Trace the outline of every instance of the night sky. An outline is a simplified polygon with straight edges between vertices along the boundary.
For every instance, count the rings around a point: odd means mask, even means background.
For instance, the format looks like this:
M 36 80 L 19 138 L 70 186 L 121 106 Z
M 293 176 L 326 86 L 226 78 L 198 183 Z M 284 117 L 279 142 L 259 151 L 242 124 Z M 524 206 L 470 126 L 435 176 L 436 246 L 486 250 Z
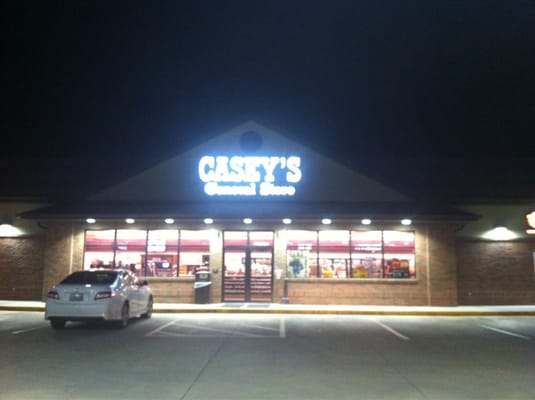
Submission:
M 113 155 L 132 163 L 141 157 L 163 159 L 250 119 L 317 149 L 344 160 L 422 156 L 489 157 L 534 156 L 535 137 L 535 1 L 294 1 L 46 1 L 2 1 L 2 156 Z

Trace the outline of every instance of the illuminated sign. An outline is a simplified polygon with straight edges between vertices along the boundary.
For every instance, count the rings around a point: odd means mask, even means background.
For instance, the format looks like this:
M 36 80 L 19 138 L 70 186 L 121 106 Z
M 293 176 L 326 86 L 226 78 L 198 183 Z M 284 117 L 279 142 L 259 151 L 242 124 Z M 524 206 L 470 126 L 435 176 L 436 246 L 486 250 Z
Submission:
M 296 156 L 281 157 L 277 156 L 202 156 L 198 165 L 199 176 L 204 185 L 204 190 L 207 195 L 212 196 L 228 195 L 235 196 L 293 196 L 296 192 L 295 184 L 299 182 L 302 177 L 300 157 Z
M 526 232 L 529 234 L 535 234 L 535 211 L 532 212 L 526 215 L 526 221 L 529 227 Z

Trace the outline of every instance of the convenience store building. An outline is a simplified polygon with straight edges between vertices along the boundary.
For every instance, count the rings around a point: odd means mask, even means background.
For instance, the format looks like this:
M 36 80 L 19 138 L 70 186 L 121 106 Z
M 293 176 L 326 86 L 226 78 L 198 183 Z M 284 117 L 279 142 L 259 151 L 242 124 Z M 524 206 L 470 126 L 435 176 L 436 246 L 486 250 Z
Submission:
M 40 296 L 63 277 L 74 270 L 106 267 L 131 269 L 140 277 L 149 281 L 157 302 L 192 303 L 196 301 L 194 283 L 197 271 L 209 271 L 209 302 L 287 302 L 295 304 L 333 304 L 451 306 L 462 304 L 532 304 L 535 300 L 533 270 L 534 241 L 528 235 L 515 242 L 493 241 L 470 237 L 470 227 L 482 222 L 477 207 L 469 211 L 433 204 L 421 204 L 324 156 L 254 122 L 247 122 L 188 151 L 142 172 L 83 201 L 37 208 L 21 213 L 25 222 L 37 221 L 43 230 L 34 245 L 40 249 L 28 270 L 28 274 L 41 274 Z M 499 280 L 506 262 L 508 282 L 491 281 L 488 274 Z M 507 261 L 502 259 L 504 247 L 511 254 Z M 474 265 L 487 258 L 485 269 Z

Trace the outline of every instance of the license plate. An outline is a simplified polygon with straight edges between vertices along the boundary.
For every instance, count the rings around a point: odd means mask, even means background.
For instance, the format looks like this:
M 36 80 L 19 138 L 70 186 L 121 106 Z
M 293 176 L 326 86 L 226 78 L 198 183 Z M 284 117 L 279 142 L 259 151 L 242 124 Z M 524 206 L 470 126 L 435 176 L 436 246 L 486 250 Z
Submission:
M 81 293 L 72 293 L 70 296 L 70 301 L 83 301 L 83 294 Z

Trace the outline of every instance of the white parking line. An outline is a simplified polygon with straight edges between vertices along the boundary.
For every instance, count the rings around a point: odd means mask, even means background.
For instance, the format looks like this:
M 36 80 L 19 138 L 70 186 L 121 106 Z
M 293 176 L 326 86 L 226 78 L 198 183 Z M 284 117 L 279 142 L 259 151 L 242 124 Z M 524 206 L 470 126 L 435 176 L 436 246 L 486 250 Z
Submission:
M 286 330 L 285 319 L 281 317 L 279 327 L 269 327 L 258 325 L 253 323 L 245 324 L 241 324 L 239 328 L 226 329 L 221 327 L 210 327 L 210 326 L 187 323 L 182 319 L 171 321 L 145 334 L 146 337 L 153 336 L 165 336 L 188 337 L 214 337 L 227 336 L 247 338 L 286 338 Z M 166 329 L 178 323 L 180 320 L 179 329 L 186 329 L 186 332 L 168 330 Z M 247 332 L 252 329 L 267 332 L 273 332 L 273 334 L 262 334 Z
M 172 325 L 179 321 L 179 319 L 177 319 L 172 321 L 171 321 L 161 326 L 146 334 L 145 336 L 151 336 Z
M 38 326 L 40 327 L 26 328 L 28 329 L 19 330 L 11 332 L 13 334 L 17 334 L 24 333 L 44 328 L 44 326 Z
M 519 338 L 525 340 L 530 340 L 531 338 L 527 336 L 519 334 L 505 330 L 489 326 L 485 325 L 479 325 L 482 327 L 486 329 L 500 333 L 511 336 Z
M 400 338 L 404 340 L 410 340 L 410 338 L 402 334 L 394 329 L 383 323 L 377 320 L 373 320 L 374 322 L 389 332 Z

